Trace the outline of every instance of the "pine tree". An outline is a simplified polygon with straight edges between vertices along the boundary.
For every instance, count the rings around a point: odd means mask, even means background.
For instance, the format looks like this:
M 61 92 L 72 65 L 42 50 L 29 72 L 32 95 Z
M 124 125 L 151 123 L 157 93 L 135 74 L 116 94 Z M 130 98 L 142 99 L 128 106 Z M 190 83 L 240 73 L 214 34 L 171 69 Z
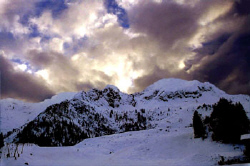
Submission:
M 4 145 L 4 140 L 3 133 L 0 133 L 0 147 L 1 149 Z
M 250 124 L 247 116 L 243 107 L 240 103 L 232 104 L 232 102 L 222 98 L 218 103 L 213 106 L 213 111 L 210 118 L 210 125 L 213 132 L 212 138 L 216 141 L 221 141 L 227 143 L 236 143 L 240 141 L 240 136 L 249 132 L 250 127 L 249 124 Z
M 195 111 L 193 117 L 193 121 L 194 137 L 196 138 L 200 138 L 200 137 L 204 138 L 206 133 L 205 130 L 205 128 L 202 120 L 200 116 L 197 111 Z
M 113 110 L 111 110 L 110 113 L 110 118 L 112 118 L 113 112 Z

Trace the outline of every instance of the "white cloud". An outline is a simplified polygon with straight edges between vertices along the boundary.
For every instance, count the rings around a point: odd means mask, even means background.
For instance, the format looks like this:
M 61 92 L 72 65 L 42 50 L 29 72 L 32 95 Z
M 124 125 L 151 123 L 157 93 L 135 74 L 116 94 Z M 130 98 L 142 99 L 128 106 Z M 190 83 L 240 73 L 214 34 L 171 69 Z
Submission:
M 12 26 L 11 26 L 9 30 L 14 36 L 19 37 L 23 37 L 21 36 L 29 33 L 30 33 L 30 29 L 29 31 L 28 27 L 22 25 L 19 21 L 20 21 L 20 17 L 17 15 L 15 15 Z
M 49 75 L 47 70 L 38 70 L 36 73 L 37 76 L 40 76 L 47 81 L 49 81 Z
M 26 71 L 28 67 L 27 66 L 26 64 L 18 64 L 13 68 L 16 70 Z
M 139 3 L 139 0 L 117 0 L 117 3 L 124 8 L 128 10 L 134 6 L 135 5 Z
M 51 34 L 56 33 L 56 28 L 54 24 L 54 21 L 52 17 L 52 13 L 50 11 L 46 11 L 38 18 L 30 18 L 30 23 L 36 25 L 37 25 L 39 32 L 44 33 L 42 34 L 53 35 Z M 58 31 L 57 33 L 59 33 Z
M 63 38 L 72 37 L 79 38 L 83 37 L 88 34 L 100 24 L 104 24 L 103 23 L 101 18 L 104 18 L 107 13 L 106 12 L 102 2 L 100 1 L 88 1 L 84 0 L 86 1 L 77 2 L 70 4 L 68 9 L 62 12 L 59 18 L 54 19 L 50 11 L 46 11 L 38 18 L 34 18 L 30 19 L 30 22 L 38 26 L 40 32 L 51 35 L 51 36 L 55 35 L 59 35 Z
M 61 53 L 63 53 L 63 45 L 64 41 L 62 39 L 58 38 L 54 37 L 56 38 L 54 38 L 48 43 L 50 50 L 55 51 Z

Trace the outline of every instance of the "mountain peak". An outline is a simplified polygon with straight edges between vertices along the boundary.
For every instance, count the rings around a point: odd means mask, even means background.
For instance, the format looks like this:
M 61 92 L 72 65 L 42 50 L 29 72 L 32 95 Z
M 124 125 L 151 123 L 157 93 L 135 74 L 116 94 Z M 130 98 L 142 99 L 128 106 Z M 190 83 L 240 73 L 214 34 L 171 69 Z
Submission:
M 145 91 L 158 90 L 163 90 L 167 92 L 167 91 L 171 92 L 183 90 L 186 91 L 193 91 L 200 90 L 200 88 L 210 89 L 214 89 L 215 87 L 215 86 L 207 82 L 203 83 L 196 80 L 189 81 L 175 78 L 166 78 L 157 81 L 151 85 L 146 88 Z
M 120 91 L 116 86 L 112 85 L 107 85 L 103 90 L 104 92 L 107 88 L 107 90 L 110 89 L 111 89 L 116 92 L 120 92 Z

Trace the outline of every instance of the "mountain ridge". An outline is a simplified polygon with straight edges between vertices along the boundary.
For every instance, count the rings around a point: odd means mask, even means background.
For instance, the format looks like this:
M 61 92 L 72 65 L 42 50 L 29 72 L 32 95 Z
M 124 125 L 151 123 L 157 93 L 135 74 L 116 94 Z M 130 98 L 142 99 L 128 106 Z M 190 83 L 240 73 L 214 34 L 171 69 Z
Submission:
M 235 102 L 241 102 L 249 114 L 249 106 L 250 96 L 244 95 L 229 95 L 219 89 L 212 84 L 206 82 L 202 83 L 198 81 L 187 81 L 173 78 L 159 80 L 142 91 L 132 94 L 127 94 L 122 92 L 116 87 L 112 85 L 107 85 L 103 90 L 93 89 L 86 92 L 81 91 L 62 101 L 59 101 L 53 105 L 48 106 L 45 110 L 40 112 L 39 115 L 19 127 L 18 132 L 14 132 L 9 140 L 34 142 L 44 146 L 54 146 L 73 145 L 83 140 L 83 139 L 124 132 L 128 131 L 143 130 L 148 129 L 167 124 L 166 121 L 170 121 L 172 125 L 182 127 L 188 126 L 191 122 L 193 112 L 198 109 L 205 116 L 211 114 L 211 105 L 217 102 L 221 98 L 226 98 Z M 41 143 L 42 138 L 51 144 Z M 56 138 L 56 134 L 66 137 Z M 58 132 L 53 136 L 48 134 Z M 29 140 L 23 140 L 27 138 L 33 138 Z M 63 127 L 65 130 L 60 133 Z M 74 131 L 69 134 L 70 130 Z M 207 107 L 202 107 L 204 105 Z

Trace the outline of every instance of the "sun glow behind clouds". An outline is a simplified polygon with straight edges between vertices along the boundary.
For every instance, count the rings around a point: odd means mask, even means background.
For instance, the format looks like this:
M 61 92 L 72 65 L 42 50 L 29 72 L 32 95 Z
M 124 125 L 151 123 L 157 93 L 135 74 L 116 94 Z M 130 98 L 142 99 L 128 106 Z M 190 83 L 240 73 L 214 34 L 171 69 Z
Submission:
M 117 81 L 117 85 L 121 91 L 127 93 L 129 88 L 131 87 L 133 83 L 132 80 L 133 79 L 127 78 L 122 78 Z
M 116 60 L 113 60 L 113 62 L 105 64 L 103 67 L 102 71 L 104 71 L 104 73 L 110 76 L 115 78 L 115 80 L 114 85 L 118 87 L 122 92 L 126 92 L 127 93 L 130 87 L 133 86 L 133 79 L 137 78 L 140 75 L 137 72 L 132 70 L 132 63 L 128 61 L 128 60 L 125 55 L 122 55 L 118 56 L 117 54 L 113 53 L 110 55 Z M 120 58 L 115 58 L 115 57 L 119 57 Z M 100 71 L 100 68 L 99 69 Z
M 49 74 L 47 70 L 40 70 L 36 72 L 36 75 L 41 77 L 47 81 L 47 83 L 49 83 L 50 85 Z
M 26 64 L 18 64 L 16 67 L 16 69 L 18 69 L 22 71 L 26 71 L 28 67 L 27 66 Z
M 184 62 L 182 61 L 180 62 L 178 67 L 180 68 L 178 69 L 183 69 L 185 66 Z

